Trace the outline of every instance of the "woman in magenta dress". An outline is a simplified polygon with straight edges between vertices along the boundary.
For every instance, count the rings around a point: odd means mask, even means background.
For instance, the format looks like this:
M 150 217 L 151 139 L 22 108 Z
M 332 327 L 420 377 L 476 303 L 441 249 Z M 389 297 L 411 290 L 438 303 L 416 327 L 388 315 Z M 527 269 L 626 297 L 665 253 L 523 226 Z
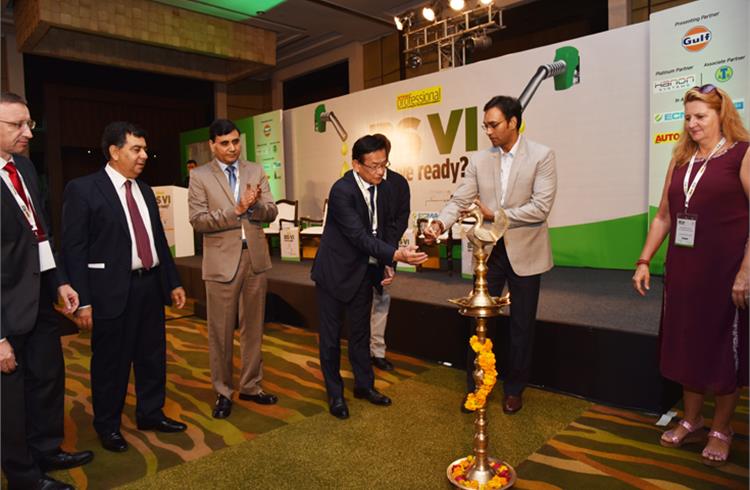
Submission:
M 669 234 L 660 335 L 660 366 L 662 375 L 683 385 L 684 417 L 675 428 L 663 433 L 660 441 L 663 446 L 674 447 L 705 440 L 704 421 L 701 415 L 705 394 L 714 394 L 715 411 L 702 458 L 706 465 L 721 465 L 727 461 L 733 433 L 730 422 L 738 400 L 738 388 L 748 385 L 748 295 L 750 291 L 750 256 L 748 252 L 748 196 L 750 192 L 750 137 L 727 93 L 710 84 L 688 90 L 684 99 L 685 128 L 674 150 L 658 211 L 652 223 L 632 280 L 637 293 L 644 295 L 650 286 L 649 261 Z

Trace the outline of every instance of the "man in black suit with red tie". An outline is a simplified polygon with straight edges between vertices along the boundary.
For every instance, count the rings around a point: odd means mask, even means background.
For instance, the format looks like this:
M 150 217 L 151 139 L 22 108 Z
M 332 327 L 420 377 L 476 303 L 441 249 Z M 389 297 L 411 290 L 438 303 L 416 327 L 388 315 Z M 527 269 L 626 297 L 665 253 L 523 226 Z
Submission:
M 102 150 L 109 163 L 99 172 L 70 181 L 65 190 L 63 209 L 63 251 L 66 268 L 73 286 L 79 292 L 81 305 L 76 314 L 77 322 L 83 329 L 92 329 L 91 382 L 95 429 L 104 448 L 116 452 L 127 451 L 127 444 L 120 431 L 121 415 L 126 396 L 131 367 L 135 370 L 136 422 L 139 429 L 166 432 L 185 431 L 186 424 L 167 418 L 164 413 L 166 370 L 166 343 L 164 305 L 175 304 L 179 309 L 184 305 L 185 296 L 167 243 L 153 190 L 138 178 L 148 158 L 145 132 L 131 123 L 114 121 L 105 128 L 102 138 Z
M 50 231 L 35 169 L 31 161 L 19 154 L 28 148 L 34 126 L 24 99 L 12 93 L 1 93 L 0 98 L 0 163 L 2 215 L 2 320 L 0 324 L 0 369 L 2 373 L 2 467 L 10 488 L 66 489 L 73 487 L 45 475 L 46 471 L 73 468 L 87 463 L 93 459 L 92 451 L 72 453 L 62 451 L 64 410 L 64 366 L 57 315 L 52 307 L 59 295 L 63 301 L 66 312 L 71 313 L 78 305 L 78 295 L 67 283 L 67 279 L 52 253 Z
M 370 331 L 370 317 L 373 288 L 392 283 L 394 262 L 400 261 L 416 264 L 424 262 L 428 255 L 416 251 L 416 247 L 398 248 L 399 237 L 396 237 L 392 205 L 389 201 L 390 194 L 383 176 L 388 164 L 385 141 L 369 134 L 355 141 L 352 152 L 353 168 L 334 184 L 329 194 L 327 220 L 311 273 L 316 289 L 320 313 L 320 361 L 328 397 L 330 413 L 341 420 L 349 417 L 349 411 L 343 397 L 343 381 L 340 374 L 340 336 L 344 311 L 349 318 L 350 324 L 348 351 L 354 374 L 354 397 L 366 399 L 375 405 L 391 405 L 391 399 L 375 390 L 369 349 Z

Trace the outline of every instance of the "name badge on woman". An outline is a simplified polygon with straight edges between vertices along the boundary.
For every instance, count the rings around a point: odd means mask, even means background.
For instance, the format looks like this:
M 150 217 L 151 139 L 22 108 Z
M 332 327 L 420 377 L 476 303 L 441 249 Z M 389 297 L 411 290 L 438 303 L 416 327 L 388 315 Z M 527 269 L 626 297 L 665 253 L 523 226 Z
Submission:
M 696 214 L 681 213 L 676 216 L 677 220 L 674 241 L 676 246 L 688 247 L 690 248 L 694 247 L 694 243 L 696 230 L 697 218 Z

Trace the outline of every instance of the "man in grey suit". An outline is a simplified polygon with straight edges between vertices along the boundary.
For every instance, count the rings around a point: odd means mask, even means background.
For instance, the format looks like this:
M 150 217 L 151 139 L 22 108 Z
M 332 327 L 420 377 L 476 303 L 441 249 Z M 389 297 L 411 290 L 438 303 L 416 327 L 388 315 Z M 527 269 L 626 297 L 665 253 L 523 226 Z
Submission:
M 551 149 L 527 139 L 518 133 L 522 122 L 522 108 L 517 99 L 506 96 L 495 96 L 485 105 L 483 127 L 493 146 L 474 155 L 458 188 L 425 234 L 427 240 L 434 240 L 456 221 L 461 211 L 477 200 L 486 220 L 491 220 L 496 209 L 504 208 L 509 220 L 509 228 L 502 239 L 496 244 L 488 261 L 489 294 L 500 296 L 506 282 L 511 296 L 510 317 L 510 360 L 504 383 L 503 411 L 509 415 L 522 409 L 522 392 L 529 379 L 534 329 L 539 293 L 541 274 L 553 267 L 547 220 L 555 198 L 557 181 L 554 154 Z M 470 372 L 473 365 L 473 353 L 471 350 L 467 376 L 468 391 L 474 391 L 474 382 Z
M 261 350 L 267 281 L 266 272 L 272 267 L 262 223 L 274 221 L 278 212 L 264 170 L 259 164 L 247 162 L 242 157 L 241 135 L 236 125 L 228 119 L 216 119 L 209 128 L 210 147 L 215 159 L 194 169 L 190 178 L 188 199 L 191 223 L 195 230 L 203 234 L 203 251 L 202 276 L 206 283 L 209 353 L 212 383 L 218 395 L 212 416 L 218 419 L 227 418 L 231 412 L 234 389 L 233 376 L 233 358 L 234 330 L 239 319 L 241 366 L 238 398 L 267 406 L 278 401 L 275 395 L 264 392 L 260 384 L 263 376 Z

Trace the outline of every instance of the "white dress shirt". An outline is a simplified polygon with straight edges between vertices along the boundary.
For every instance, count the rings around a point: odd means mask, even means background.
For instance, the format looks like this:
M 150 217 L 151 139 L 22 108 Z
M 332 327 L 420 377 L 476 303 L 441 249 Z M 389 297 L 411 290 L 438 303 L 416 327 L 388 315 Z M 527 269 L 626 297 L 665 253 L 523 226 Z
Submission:
M 509 177 L 521 137 L 519 136 L 517 140 L 509 152 L 505 152 L 502 147 L 498 147 L 501 161 L 501 206 L 505 208 L 505 202 Z
M 143 264 L 138 254 L 133 226 L 126 200 L 125 181 L 130 180 L 132 183 L 131 188 L 132 194 L 142 219 L 148 235 L 153 259 L 153 263 L 152 267 L 159 265 L 159 258 L 156 249 L 150 217 L 148 209 L 139 187 L 135 179 L 127 179 L 109 164 L 107 164 L 105 170 L 115 188 L 126 217 L 130 234 L 131 242 L 131 266 L 132 270 L 143 269 Z
M 377 208 L 378 188 L 372 184 L 365 182 L 356 171 L 352 172 L 365 201 L 371 221 L 371 232 L 373 236 L 376 236 L 378 223 Z M 374 209 L 371 207 L 369 187 L 375 187 L 375 193 L 374 191 L 373 201 L 375 205 Z M 369 264 L 377 264 L 377 259 L 371 256 L 369 256 Z

